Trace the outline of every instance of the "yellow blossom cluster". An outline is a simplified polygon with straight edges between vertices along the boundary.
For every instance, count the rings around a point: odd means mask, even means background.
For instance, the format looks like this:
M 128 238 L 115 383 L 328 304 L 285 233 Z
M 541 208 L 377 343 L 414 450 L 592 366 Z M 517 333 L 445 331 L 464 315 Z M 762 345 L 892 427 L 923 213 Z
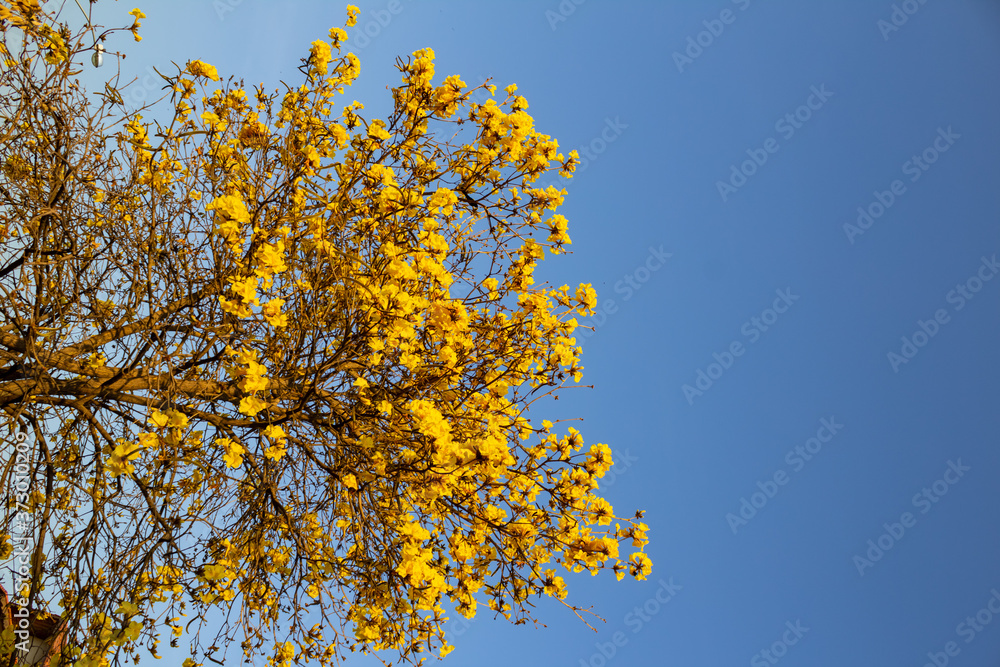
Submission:
M 209 620 L 218 609 L 237 609 L 238 623 L 219 629 L 221 646 L 242 635 L 274 641 L 245 643 L 246 661 L 265 656 L 273 665 L 336 664 L 342 650 L 395 651 L 406 662 L 450 652 L 444 633 L 449 608 L 470 618 L 485 609 L 519 622 L 531 617 L 535 597 L 568 598 L 569 573 L 608 571 L 642 580 L 651 573 L 643 515 L 620 517 L 598 491 L 613 462 L 608 444 L 587 444 L 577 429 L 534 417 L 540 399 L 581 382 L 584 371 L 576 331 L 598 303 L 592 284 L 552 286 L 535 270 L 571 245 L 562 188 L 536 186 L 544 174 L 571 175 L 579 159 L 537 128 L 516 86 L 483 86 L 485 101 L 457 75 L 437 77 L 434 51 L 426 47 L 399 61 L 401 83 L 391 90 L 391 112 L 384 118 L 366 119 L 363 104 L 344 97 L 361 72 L 345 29 L 336 27 L 302 53 L 302 81 L 279 91 L 243 87 L 201 60 L 191 60 L 168 79 L 168 119 L 155 125 L 127 111 L 102 149 L 81 149 L 88 175 L 60 191 L 73 198 L 51 217 L 41 200 L 56 189 L 39 180 L 48 138 L 41 130 L 0 155 L 4 177 L 40 214 L 27 223 L 0 220 L 0 235 L 38 235 L 52 259 L 21 283 L 23 294 L 47 293 L 36 311 L 63 318 L 32 342 L 54 385 L 23 397 L 40 421 L 58 416 L 64 444 L 51 457 L 59 516 L 55 582 L 64 608 L 79 609 L 77 665 L 106 665 L 111 651 L 145 640 L 154 647 L 160 628 L 175 638 L 185 632 L 184 612 Z M 0 20 L 35 35 L 40 69 L 63 47 L 31 4 L 0 1 Z M 69 548 L 120 550 L 100 572 L 74 573 Z M 74 542 L 83 516 L 100 516 L 129 508 L 119 527 L 88 526 L 85 543 Z M 304 617 L 340 620 L 342 627 L 305 626 Z M 46 174 L 67 173 L 62 154 L 52 158 Z M 77 304 L 59 291 L 86 286 Z M 345 28 L 355 24 L 360 10 L 349 6 Z

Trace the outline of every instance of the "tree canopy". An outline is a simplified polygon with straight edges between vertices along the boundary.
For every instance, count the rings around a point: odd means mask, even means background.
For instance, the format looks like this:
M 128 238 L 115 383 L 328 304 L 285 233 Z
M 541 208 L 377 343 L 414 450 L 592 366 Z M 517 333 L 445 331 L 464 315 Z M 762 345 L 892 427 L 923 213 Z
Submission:
M 606 570 L 643 579 L 650 571 L 642 513 L 620 518 L 596 491 L 612 460 L 607 444 L 585 445 L 580 431 L 528 416 L 531 405 L 581 382 L 582 370 L 574 332 L 597 303 L 592 285 L 554 287 L 533 279 L 537 265 L 569 244 L 561 189 L 535 185 L 548 173 L 571 177 L 579 156 L 561 154 L 556 140 L 538 131 L 514 84 L 478 104 L 459 75 L 435 81 L 434 52 L 427 47 L 397 61 L 401 82 L 391 90 L 393 111 L 386 119 L 365 119 L 362 104 L 345 98 L 361 69 L 341 27 L 312 43 L 301 64 L 301 80 L 275 91 L 222 79 L 212 65 L 196 59 L 163 74 L 164 99 L 137 111 L 123 103 L 124 84 L 113 74 L 103 90 L 86 92 L 78 77 L 101 43 L 130 30 L 138 42 L 142 11 L 123 29 L 105 30 L 74 20 L 60 1 L 0 0 L 0 248 L 0 414 L 9 455 L 0 461 L 8 494 L 0 537 L 5 560 L 30 541 L 30 582 L 11 594 L 19 607 L 60 613 L 65 633 L 63 663 L 91 667 L 116 663 L 165 642 L 192 644 L 188 665 L 266 657 L 272 664 L 335 663 L 348 651 L 377 652 L 385 660 L 419 661 L 423 654 L 448 654 L 442 624 L 452 609 L 470 618 L 483 609 L 524 623 L 539 596 L 567 597 L 562 573 Z M 27 466 L 13 455 L 16 435 L 26 439 Z M 120 55 L 108 50 L 103 59 L 112 75 Z M 358 10 L 349 6 L 346 27 L 354 25 Z M 4 631 L 7 651 L 18 637 Z

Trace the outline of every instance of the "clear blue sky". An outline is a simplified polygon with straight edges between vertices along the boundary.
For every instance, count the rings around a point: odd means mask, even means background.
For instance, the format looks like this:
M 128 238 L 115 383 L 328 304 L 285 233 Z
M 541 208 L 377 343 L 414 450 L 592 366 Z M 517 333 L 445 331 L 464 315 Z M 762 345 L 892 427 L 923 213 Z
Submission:
M 356 47 L 363 73 L 355 93 L 373 116 L 387 110 L 396 57 L 429 46 L 438 54 L 438 76 L 456 73 L 472 84 L 490 75 L 500 87 L 516 81 L 538 125 L 568 148 L 591 146 L 594 159 L 572 180 L 563 213 L 569 218 L 574 254 L 547 262 L 542 276 L 557 284 L 593 281 L 608 317 L 584 346 L 585 380 L 596 388 L 572 392 L 539 417 L 587 416 L 581 428 L 588 442 L 607 442 L 625 463 L 605 492 L 620 514 L 647 509 L 654 573 L 648 582 L 615 582 L 613 576 L 570 576 L 571 602 L 592 605 L 605 620 L 595 633 L 558 604 L 540 604 L 544 629 L 481 618 L 455 637 L 451 665 L 653 665 L 661 667 L 792 665 L 1000 665 L 1000 597 L 1000 494 L 998 339 L 1000 216 L 1000 93 L 1000 3 L 990 0 L 897 1 L 889 0 L 652 2 L 455 2 L 355 0 L 374 37 Z M 295 69 L 311 42 L 343 22 L 343 2 L 246 0 L 147 1 L 141 45 L 122 35 L 109 49 L 127 48 L 129 77 L 197 57 L 252 84 L 300 81 Z M 104 7 L 127 19 L 125 2 Z

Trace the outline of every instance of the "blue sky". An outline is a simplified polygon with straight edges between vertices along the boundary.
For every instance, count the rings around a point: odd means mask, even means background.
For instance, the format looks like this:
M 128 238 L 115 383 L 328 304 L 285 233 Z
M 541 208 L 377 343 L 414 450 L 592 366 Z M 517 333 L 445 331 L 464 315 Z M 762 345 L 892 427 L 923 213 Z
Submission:
M 999 125 L 1000 3 L 993 0 L 770 2 L 755 0 L 687 2 L 450 2 L 362 0 L 360 26 L 350 31 L 363 72 L 354 92 L 372 118 L 387 112 L 395 58 L 429 46 L 436 51 L 438 77 L 456 73 L 468 82 L 517 83 L 539 127 L 569 149 L 587 147 L 593 157 L 566 187 L 573 254 L 547 261 L 540 275 L 556 284 L 593 282 L 603 314 L 584 344 L 585 390 L 570 392 L 538 418 L 586 416 L 581 429 L 587 441 L 609 443 L 621 464 L 605 492 L 621 515 L 645 508 L 655 571 L 647 582 L 615 582 L 613 576 L 570 576 L 571 602 L 592 606 L 605 620 L 594 631 L 557 603 L 538 605 L 544 627 L 516 626 L 484 616 L 467 626 L 456 621 L 452 665 L 646 665 L 688 667 L 703 665 L 1000 666 L 1000 578 L 998 412 L 1000 269 Z M 250 84 L 300 81 L 296 69 L 310 42 L 343 21 L 343 4 L 324 0 L 272 2 L 261 0 L 163 0 L 146 4 L 141 45 L 122 35 L 108 50 L 126 49 L 125 78 L 140 77 L 133 102 L 154 88 L 149 69 L 198 57 Z M 104 6 L 107 24 L 126 23 L 128 4 Z

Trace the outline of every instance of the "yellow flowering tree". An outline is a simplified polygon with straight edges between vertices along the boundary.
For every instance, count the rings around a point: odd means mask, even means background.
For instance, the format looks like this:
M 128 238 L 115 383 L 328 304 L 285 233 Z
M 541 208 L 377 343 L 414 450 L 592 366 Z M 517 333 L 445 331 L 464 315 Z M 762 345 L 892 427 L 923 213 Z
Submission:
M 597 301 L 591 285 L 553 287 L 534 280 L 536 265 L 569 245 L 562 190 L 533 187 L 549 171 L 569 178 L 578 160 L 537 130 L 515 85 L 479 104 L 459 76 L 435 80 L 434 52 L 426 48 L 398 61 L 402 82 L 392 90 L 393 111 L 386 119 L 364 119 L 361 103 L 344 99 L 360 68 L 341 27 L 312 44 L 296 85 L 273 93 L 222 80 L 213 66 L 195 59 L 166 78 L 158 124 L 124 109 L 113 79 L 99 97 L 85 94 L 76 77 L 94 47 L 91 27 L 74 34 L 53 9 L 35 0 L 0 0 L 2 117 L 0 151 L 0 403 L 7 432 L 29 434 L 28 493 L 9 495 L 2 528 L 2 556 L 13 553 L 16 521 L 27 520 L 33 533 L 31 585 L 15 593 L 24 607 L 57 609 L 66 628 L 65 664 L 106 665 L 169 641 L 192 646 L 189 665 L 266 657 L 270 664 L 335 663 L 348 651 L 377 652 L 410 662 L 450 651 L 442 629 L 448 614 L 487 612 L 523 623 L 538 596 L 566 597 L 563 573 L 603 570 L 643 579 L 650 570 L 642 514 L 620 519 L 596 491 L 612 462 L 607 444 L 587 446 L 578 430 L 528 418 L 529 405 L 580 381 L 582 369 L 573 333 Z M 12 457 L 2 473 L 9 489 L 15 474 Z M 137 39 L 141 10 L 127 28 Z M 348 6 L 348 28 L 358 11 Z

